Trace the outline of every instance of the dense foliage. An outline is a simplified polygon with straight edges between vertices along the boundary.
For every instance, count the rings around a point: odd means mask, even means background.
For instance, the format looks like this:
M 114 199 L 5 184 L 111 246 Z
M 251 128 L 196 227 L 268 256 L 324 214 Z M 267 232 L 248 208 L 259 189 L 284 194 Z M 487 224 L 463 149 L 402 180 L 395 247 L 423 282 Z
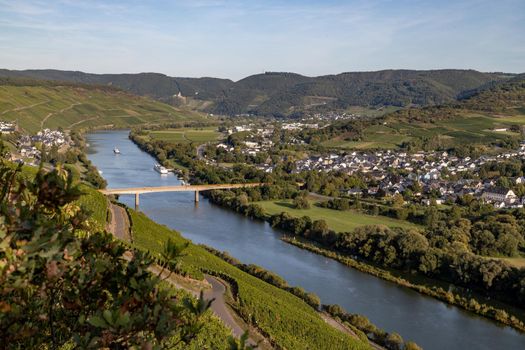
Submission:
M 202 326 L 199 313 L 186 306 L 190 301 L 182 303 L 167 289 L 159 287 L 159 278 L 150 274 L 147 270 L 149 262 L 142 253 L 136 251 L 129 262 L 122 258 L 125 248 L 108 234 L 98 231 L 88 224 L 87 213 L 75 203 L 83 193 L 71 175 L 59 167 L 47 174 L 42 168 L 36 175 L 24 174 L 21 167 L 3 161 L 0 165 L 0 308 L 0 343 L 6 348 L 57 348 L 64 345 L 85 348 L 126 348 L 134 346 L 158 349 L 166 340 L 175 347 L 190 343 Z
M 321 222 L 312 221 L 307 217 L 298 218 L 292 217 L 286 213 L 270 217 L 271 225 L 282 228 L 294 234 L 317 241 L 332 249 L 349 255 L 361 257 L 378 265 L 384 267 L 416 271 L 424 275 L 449 282 L 507 302 L 512 302 L 515 306 L 525 307 L 525 271 L 510 266 L 503 261 L 484 258 L 471 253 L 461 245 L 460 241 L 454 241 L 449 245 L 442 247 L 432 245 L 432 237 L 429 239 L 417 231 L 398 228 L 393 229 L 382 226 L 365 226 L 357 228 L 352 232 L 338 233 L 328 230 L 326 225 Z

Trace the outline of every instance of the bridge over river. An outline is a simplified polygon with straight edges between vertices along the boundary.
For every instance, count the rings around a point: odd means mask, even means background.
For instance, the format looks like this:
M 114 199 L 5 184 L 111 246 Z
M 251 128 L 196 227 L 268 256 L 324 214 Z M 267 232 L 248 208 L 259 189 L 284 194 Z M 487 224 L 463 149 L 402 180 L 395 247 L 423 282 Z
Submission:
M 199 191 L 219 190 L 243 188 L 258 187 L 263 185 L 263 183 L 245 183 L 243 184 L 218 184 L 196 185 L 161 186 L 157 187 L 141 187 L 129 188 L 107 189 L 98 190 L 105 195 L 135 195 L 135 207 L 138 208 L 140 203 L 139 194 L 165 192 L 195 192 L 195 203 L 199 201 Z

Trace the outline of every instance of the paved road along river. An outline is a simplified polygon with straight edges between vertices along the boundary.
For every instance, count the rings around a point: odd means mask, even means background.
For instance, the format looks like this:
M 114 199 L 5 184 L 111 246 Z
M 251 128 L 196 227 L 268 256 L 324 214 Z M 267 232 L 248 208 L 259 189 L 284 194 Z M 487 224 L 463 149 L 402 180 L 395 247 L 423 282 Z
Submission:
M 414 340 L 426 349 L 466 350 L 471 349 L 525 349 L 525 336 L 507 327 L 501 327 L 490 321 L 407 289 L 344 266 L 337 262 L 284 243 L 279 239 L 280 233 L 263 222 L 253 221 L 233 212 L 214 205 L 202 199 L 199 205 L 195 207 L 193 193 L 154 193 L 141 196 L 140 209 L 154 220 L 180 231 L 186 237 L 197 243 L 201 243 L 229 252 L 244 263 L 254 263 L 277 273 L 286 279 L 290 285 L 298 285 L 319 295 L 324 304 L 339 304 L 351 312 L 365 315 L 374 323 L 388 331 L 397 331 L 407 340 Z M 154 159 L 136 147 L 127 137 L 128 131 L 107 131 L 88 134 L 89 157 L 102 173 L 111 188 L 176 185 L 180 182 L 172 175 L 161 175 L 153 170 Z M 121 201 L 131 207 L 135 204 L 133 196 L 121 196 Z M 113 147 L 119 147 L 121 155 L 113 155 Z

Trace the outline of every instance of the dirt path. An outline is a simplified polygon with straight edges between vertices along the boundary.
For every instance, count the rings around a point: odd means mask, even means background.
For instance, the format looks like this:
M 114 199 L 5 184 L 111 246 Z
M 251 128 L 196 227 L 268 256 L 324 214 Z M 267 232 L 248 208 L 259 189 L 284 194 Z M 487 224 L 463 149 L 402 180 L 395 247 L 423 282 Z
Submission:
M 41 122 L 41 129 L 45 128 L 44 127 L 45 122 L 52 116 L 58 113 L 62 113 L 69 109 L 73 108 L 74 106 L 82 104 L 79 102 L 74 102 L 76 103 L 72 103 L 71 105 L 60 110 L 55 112 L 48 113 Z
M 39 102 L 31 105 L 26 106 L 22 106 L 18 107 L 8 110 L 3 111 L 1 114 L 3 115 L 9 112 L 16 111 L 20 111 L 26 109 L 32 108 L 37 106 L 43 104 L 50 102 L 50 100 L 46 100 L 46 101 Z
M 98 114 L 97 116 L 83 120 L 76 122 L 70 125 L 69 125 L 68 129 L 71 129 L 76 126 L 82 123 L 92 120 L 98 119 L 99 118 Z

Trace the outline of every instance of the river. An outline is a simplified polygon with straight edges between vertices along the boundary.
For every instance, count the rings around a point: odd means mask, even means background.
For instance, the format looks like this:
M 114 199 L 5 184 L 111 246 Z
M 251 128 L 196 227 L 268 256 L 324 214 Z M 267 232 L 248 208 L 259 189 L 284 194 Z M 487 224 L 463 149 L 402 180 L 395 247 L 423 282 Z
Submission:
M 363 314 L 378 326 L 388 331 L 398 332 L 406 340 L 413 340 L 425 349 L 465 350 L 470 349 L 525 349 L 525 336 L 508 327 L 501 327 L 491 321 L 397 285 L 347 267 L 337 262 L 285 243 L 279 239 L 281 234 L 264 222 L 254 221 L 210 203 L 203 197 L 196 207 L 192 192 L 143 194 L 140 198 L 140 210 L 156 221 L 179 231 L 194 242 L 205 244 L 220 250 L 225 250 L 244 263 L 254 263 L 277 273 L 286 279 L 290 285 L 297 285 L 317 294 L 324 304 L 339 304 L 350 312 Z M 108 188 L 175 185 L 180 183 L 174 175 L 161 175 L 153 170 L 155 159 L 141 150 L 128 139 L 128 131 L 106 131 L 87 134 L 88 157 L 101 172 L 108 183 Z M 135 199 L 131 196 L 121 196 L 121 202 L 133 207 Z M 113 155 L 113 147 L 119 147 L 121 155 Z

